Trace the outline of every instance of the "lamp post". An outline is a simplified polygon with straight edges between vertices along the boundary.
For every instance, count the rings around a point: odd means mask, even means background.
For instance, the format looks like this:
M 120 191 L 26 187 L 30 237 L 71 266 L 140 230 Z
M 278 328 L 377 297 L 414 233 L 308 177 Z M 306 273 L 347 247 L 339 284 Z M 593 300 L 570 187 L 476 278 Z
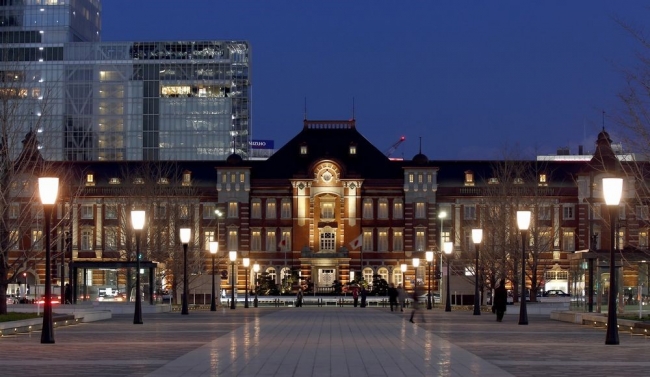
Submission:
M 440 220 L 440 245 L 444 245 L 443 228 L 444 220 L 447 216 L 447 212 L 445 211 L 441 211 L 438 213 L 438 217 Z M 440 258 L 440 265 L 439 269 L 440 274 L 439 285 L 438 284 L 439 289 L 440 297 L 442 297 L 442 292 L 440 287 L 442 286 L 442 261 L 443 263 L 442 255 L 442 251 L 441 249 Z
M 615 246 L 616 230 L 615 223 L 618 212 L 618 207 L 622 194 L 623 179 L 619 178 L 603 178 L 602 181 L 605 202 L 608 207 L 610 226 L 610 266 L 609 271 L 610 275 L 610 279 L 608 299 L 608 315 L 606 335 L 606 345 L 618 345 L 619 341 L 617 323 L 617 309 L 616 304 L 617 288 L 616 277 L 615 254 Z
M 518 227 L 521 232 L 522 253 L 521 274 L 521 298 L 519 320 L 518 325 L 528 325 L 528 321 L 526 303 L 526 275 L 525 271 L 526 267 L 525 263 L 526 261 L 526 247 L 525 249 L 527 231 L 530 225 L 531 211 L 527 211 L 517 211 L 517 221 Z
M 473 315 L 481 315 L 480 305 L 479 288 L 478 282 L 479 270 L 479 252 L 480 244 L 482 240 L 482 229 L 472 229 L 472 238 L 475 245 L 475 279 L 474 302 Z
M 235 251 L 230 251 L 229 254 L 229 258 L 231 262 L 231 295 L 231 302 L 230 309 L 234 309 L 236 308 L 235 301 L 235 264 L 237 257 L 237 252 Z
M 260 267 L 258 263 L 255 263 L 253 266 L 253 270 L 255 273 L 255 290 L 254 307 L 257 308 L 258 306 L 258 273 L 260 269 Z
M 243 258 L 243 263 L 245 270 L 245 301 L 244 308 L 249 308 L 248 297 L 248 288 L 249 290 L 248 283 L 248 271 L 250 263 L 250 259 L 248 258 Z
M 447 256 L 447 266 L 446 287 L 445 312 L 451 312 L 450 291 L 450 258 L 453 251 L 453 242 L 444 242 L 444 252 Z
M 191 234 L 191 228 L 180 228 L 180 240 L 182 244 L 183 248 L 183 266 L 184 270 L 183 283 L 182 311 L 181 312 L 182 315 L 189 315 L 188 300 L 189 291 L 188 286 L 187 261 L 187 254 L 188 244 L 190 240 Z
M 428 288 L 427 309 L 430 310 L 432 309 L 431 285 L 431 267 L 433 260 L 434 256 L 434 252 L 432 251 L 427 251 L 425 254 L 428 267 Z
M 405 274 L 407 270 L 407 264 L 403 264 L 405 263 L 401 264 L 402 280 L 403 290 L 406 291 L 405 276 Z
M 44 213 L 46 262 L 45 263 L 46 276 L 45 281 L 45 294 L 41 342 L 51 344 L 55 343 L 53 331 L 52 303 L 51 296 L 51 263 L 50 236 L 51 218 L 55 203 L 57 198 L 59 182 L 59 178 L 51 177 L 43 177 L 38 179 L 39 185 L 39 191 Z
M 140 252 L 141 232 L 144 226 L 145 220 L 145 211 L 139 210 L 131 211 L 131 218 L 132 226 L 134 230 L 136 239 L 136 277 L 135 310 L 133 324 L 143 324 L 142 316 L 141 297 L 140 272 Z
M 211 255 L 212 263 L 212 283 L 211 298 L 211 302 L 210 311 L 216 311 L 215 287 L 215 257 L 218 252 L 218 241 L 209 241 L 209 251 Z

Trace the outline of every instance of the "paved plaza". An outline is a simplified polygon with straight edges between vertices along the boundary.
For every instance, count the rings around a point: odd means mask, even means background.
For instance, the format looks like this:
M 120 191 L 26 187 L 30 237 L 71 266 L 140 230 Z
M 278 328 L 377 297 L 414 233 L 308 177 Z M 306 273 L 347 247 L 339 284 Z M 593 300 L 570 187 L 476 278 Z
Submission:
M 239 308 L 235 309 L 219 308 L 217 312 L 192 311 L 186 317 L 177 312 L 144 315 L 144 325 L 132 325 L 132 315 L 118 315 L 109 320 L 81 324 L 54 329 L 56 344 L 40 344 L 40 333 L 21 334 L 0 338 L 1 376 L 296 376 L 568 376 L 645 376 L 649 368 L 650 339 L 621 332 L 619 346 L 605 346 L 605 330 L 551 320 L 546 316 L 529 316 L 529 326 L 517 326 L 518 315 L 511 312 L 500 324 L 490 312 L 475 317 L 470 311 L 423 310 L 426 322 L 413 324 L 408 321 L 408 312 L 391 312 L 386 308 L 322 308 L 314 307 L 292 308 Z

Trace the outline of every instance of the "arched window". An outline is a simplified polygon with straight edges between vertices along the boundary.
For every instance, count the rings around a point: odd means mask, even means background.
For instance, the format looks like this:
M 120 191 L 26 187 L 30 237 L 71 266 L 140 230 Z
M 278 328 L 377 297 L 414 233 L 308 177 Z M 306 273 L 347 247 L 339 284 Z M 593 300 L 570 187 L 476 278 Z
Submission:
M 276 277 L 277 279 L 276 269 L 273 267 L 269 267 L 266 271 L 269 277 L 272 281 L 277 282 Z
M 363 269 L 363 274 L 364 280 L 368 283 L 372 283 L 373 279 L 374 272 L 372 268 L 368 267 L 367 267 Z

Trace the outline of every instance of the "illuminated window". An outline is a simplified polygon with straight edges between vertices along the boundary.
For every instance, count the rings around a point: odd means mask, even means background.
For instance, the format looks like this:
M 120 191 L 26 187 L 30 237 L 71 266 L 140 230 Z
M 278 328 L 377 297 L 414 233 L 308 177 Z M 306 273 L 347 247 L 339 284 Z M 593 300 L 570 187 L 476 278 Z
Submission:
M 415 250 L 417 251 L 421 251 L 425 250 L 425 231 L 423 230 L 416 230 L 415 235 Z
M 137 185 L 141 185 L 145 183 L 144 179 L 137 177 L 139 178 L 135 178 L 133 183 Z
M 238 231 L 233 229 L 228 231 L 228 243 L 227 247 L 229 251 L 232 250 L 238 250 L 239 246 L 238 241 Z
M 240 173 L 240 183 L 245 183 L 245 175 L 244 173 Z
M 85 204 L 81 206 L 81 218 L 84 219 L 93 219 L 94 217 L 94 208 L 92 204 Z
M 91 229 L 85 229 L 81 231 L 81 250 L 89 251 L 93 249 L 93 233 Z
M 489 178 L 488 183 L 489 184 L 498 184 L 499 182 L 498 178 Z
M 388 233 L 386 229 L 380 229 L 378 232 L 378 245 L 377 250 L 381 252 L 388 251 Z
M 189 205 L 182 204 L 178 206 L 179 214 L 179 218 L 182 219 L 188 219 L 190 216 L 190 212 Z
M 261 219 L 261 200 L 259 199 L 253 199 L 252 203 L 251 204 L 251 218 L 256 219 Z
M 545 173 L 540 173 L 539 176 L 539 186 L 546 186 L 547 184 L 547 174 Z
M 563 237 L 562 242 L 564 251 L 575 251 L 575 235 L 574 231 L 565 230 L 563 233 Z
M 105 219 L 117 219 L 117 205 L 106 205 L 105 208 Z
M 389 272 L 388 274 L 388 269 L 384 267 L 382 267 L 378 269 L 377 274 L 381 277 L 379 278 L 386 280 L 384 281 L 388 282 Z
M 426 208 L 425 203 L 419 202 L 421 203 L 415 203 L 415 218 L 422 219 L 426 217 Z
M 335 252 L 335 245 L 336 235 L 333 229 L 329 227 L 326 227 L 320 231 L 320 251 L 325 252 Z
M 466 171 L 465 174 L 465 183 L 464 181 L 465 186 L 473 186 L 474 184 L 474 173 L 471 171 Z
M 408 179 L 409 183 L 414 183 L 414 175 L 413 173 L 409 173 L 408 175 Z
M 290 230 L 282 230 L 281 233 L 281 240 L 280 238 L 281 244 L 281 248 L 285 250 L 292 250 L 291 241 L 291 234 Z
M 203 204 L 202 209 L 202 218 L 205 219 L 214 219 L 216 216 L 216 212 L 215 214 L 216 209 L 216 205 L 214 204 Z
M 638 246 L 641 248 L 647 248 L 648 246 L 648 231 L 644 229 L 644 230 L 639 231 L 639 236 Z
M 117 185 L 121 184 L 121 182 L 120 178 L 117 178 L 113 177 L 115 178 L 110 178 L 109 183 L 109 184 L 113 185 Z
M 117 232 L 116 228 L 112 227 L 106 227 L 108 228 L 104 228 L 104 249 L 108 251 L 115 251 L 118 249 L 117 238 Z
M 90 173 L 86 175 L 86 186 L 94 186 L 95 184 L 94 178 L 94 174 L 92 173 Z
M 266 218 L 269 219 L 274 219 L 277 217 L 276 200 L 274 199 L 267 199 L 266 204 Z
M 269 279 L 274 282 L 276 282 L 277 276 L 276 269 L 272 267 L 269 267 L 266 271 Z
M 381 219 L 387 219 L 388 217 L 388 200 L 384 198 L 383 199 L 379 199 L 378 204 L 378 218 Z
M 12 250 L 18 250 L 20 249 L 19 234 L 18 230 L 11 230 L 9 234 L 9 249 Z
M 362 244 L 362 251 L 372 251 L 373 249 L 373 235 L 372 231 L 363 231 Z
M 187 171 L 183 173 L 182 178 L 182 186 L 190 186 L 191 184 L 191 172 L 187 172 Z
M 238 209 L 238 203 L 236 202 L 229 202 L 228 205 L 228 218 L 236 218 L 239 216 Z
M 290 219 L 292 218 L 291 207 L 291 203 L 289 199 L 282 199 L 281 206 L 281 218 L 284 219 Z
M 162 178 L 159 178 L 157 183 L 162 185 L 166 185 L 170 183 L 169 182 L 168 178 L 160 177 Z
M 349 154 L 352 155 L 356 155 L 357 151 L 357 149 L 356 145 L 350 145 L 349 150 Z
M 372 199 L 364 199 L 363 204 L 363 216 L 361 216 L 365 219 L 372 219 L 373 217 L 373 204 Z
M 260 230 L 252 230 L 251 233 L 251 251 L 261 251 L 261 234 Z
M 574 219 L 574 206 L 572 205 L 564 205 L 563 208 L 563 219 L 566 220 L 570 220 Z
M 366 282 L 371 283 L 372 283 L 373 279 L 374 272 L 373 269 L 369 267 L 365 267 L 363 270 L 363 277 Z
M 421 173 L 419 174 L 418 175 L 418 183 L 421 184 L 423 183 L 423 177 Z
M 334 213 L 334 203 L 332 202 L 321 202 L 320 208 L 321 212 L 321 220 L 332 220 L 335 218 Z
M 400 230 L 394 230 L 393 233 L 393 251 L 402 251 L 403 249 L 403 232 Z
M 393 204 L 393 218 L 396 219 L 402 219 L 403 217 L 403 204 L 401 200 L 395 200 Z
M 41 230 L 32 230 L 32 235 L 31 239 L 32 249 L 38 250 L 42 249 L 42 243 L 43 231 Z
M 216 235 L 214 230 L 207 230 L 209 231 L 204 231 L 203 236 L 203 246 L 204 250 L 209 251 L 210 242 L 215 241 L 216 241 Z
M 403 275 L 400 269 L 400 266 L 397 266 L 393 271 L 393 283 L 397 286 L 403 284 Z
M 306 155 L 308 152 L 307 145 L 301 145 L 300 148 L 300 154 L 302 155 Z
M 273 252 L 277 251 L 278 246 L 278 242 L 276 240 L 276 231 L 274 230 L 270 230 L 266 232 L 266 251 L 270 251 Z

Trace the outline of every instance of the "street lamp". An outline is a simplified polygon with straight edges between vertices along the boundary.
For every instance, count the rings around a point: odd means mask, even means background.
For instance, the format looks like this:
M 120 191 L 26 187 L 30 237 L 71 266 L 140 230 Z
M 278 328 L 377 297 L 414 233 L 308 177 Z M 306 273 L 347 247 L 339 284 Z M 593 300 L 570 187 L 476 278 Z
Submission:
M 444 242 L 444 252 L 447 256 L 447 266 L 446 289 L 446 297 L 445 312 L 451 312 L 450 291 L 450 258 L 453 251 L 453 242 Z
M 414 268 L 414 291 L 415 293 L 415 288 L 417 288 L 417 269 L 419 266 L 420 259 L 418 258 L 412 258 L 412 264 Z
M 187 260 L 187 254 L 188 244 L 190 240 L 191 234 L 191 228 L 180 228 L 180 240 L 182 244 L 183 248 L 184 267 L 183 286 L 182 308 L 181 315 L 189 315 L 188 300 L 189 291 L 188 288 Z
M 209 241 L 209 251 L 211 255 L 212 263 L 212 281 L 211 302 L 210 311 L 216 311 L 215 287 L 215 257 L 218 251 L 218 241 Z
M 521 232 L 522 253 L 521 274 L 521 297 L 519 321 L 518 325 L 528 325 L 528 321 L 526 303 L 526 276 L 525 272 L 526 268 L 526 247 L 525 249 L 527 231 L 529 229 L 531 217 L 531 211 L 517 211 L 517 221 L 518 227 Z
M 243 258 L 243 263 L 245 270 L 245 303 L 244 308 L 249 308 L 248 297 L 248 270 L 250 263 L 250 259 L 248 258 Z
M 603 178 L 602 181 L 605 202 L 608 207 L 611 233 L 610 242 L 610 279 L 608 299 L 608 315 L 606 337 L 606 345 L 615 345 L 619 344 L 618 330 L 617 325 L 617 315 L 616 300 L 617 292 L 615 260 L 615 240 L 616 236 L 615 225 L 616 217 L 618 213 L 618 207 L 622 194 L 623 179 L 619 178 Z
M 478 284 L 479 268 L 479 250 L 482 239 L 483 232 L 482 229 L 472 229 L 472 238 L 475 245 L 475 283 L 474 302 L 474 306 L 473 315 L 481 315 L 480 305 L 479 288 Z
M 438 213 L 438 217 L 440 220 L 440 245 L 444 245 L 443 228 L 444 220 L 447 216 L 447 212 L 445 211 L 441 211 Z M 442 264 L 443 260 L 442 255 L 442 251 L 440 254 L 440 263 L 439 268 L 440 272 L 439 285 L 438 284 L 440 296 L 441 298 L 442 296 L 441 288 L 442 284 Z
M 141 232 L 144 226 L 145 220 L 145 211 L 141 210 L 133 210 L 131 213 L 131 218 L 132 226 L 134 230 L 136 239 L 136 290 L 134 319 L 133 324 L 143 324 L 142 316 L 141 297 L 140 272 L 140 252 Z
M 427 305 L 427 309 L 430 310 L 432 309 L 431 285 L 431 267 L 433 260 L 434 256 L 434 252 L 432 251 L 427 251 L 425 254 L 428 267 L 428 292 Z
M 234 309 L 236 308 L 235 301 L 235 264 L 237 257 L 237 252 L 235 251 L 230 251 L 229 254 L 229 258 L 231 262 L 232 267 L 231 268 L 231 302 L 230 309 Z
M 59 178 L 51 177 L 42 177 L 38 179 L 39 185 L 39 192 L 43 208 L 45 220 L 45 241 L 46 259 L 45 268 L 46 272 L 45 285 L 45 296 L 42 328 L 41 343 L 47 343 L 51 344 L 55 343 L 53 331 L 52 300 L 51 302 L 51 263 L 50 236 L 51 218 L 55 203 L 57 198 L 59 182 Z
M 260 269 L 260 267 L 258 263 L 255 263 L 253 266 L 253 270 L 255 273 L 255 290 L 254 307 L 257 308 L 258 306 L 258 273 Z

